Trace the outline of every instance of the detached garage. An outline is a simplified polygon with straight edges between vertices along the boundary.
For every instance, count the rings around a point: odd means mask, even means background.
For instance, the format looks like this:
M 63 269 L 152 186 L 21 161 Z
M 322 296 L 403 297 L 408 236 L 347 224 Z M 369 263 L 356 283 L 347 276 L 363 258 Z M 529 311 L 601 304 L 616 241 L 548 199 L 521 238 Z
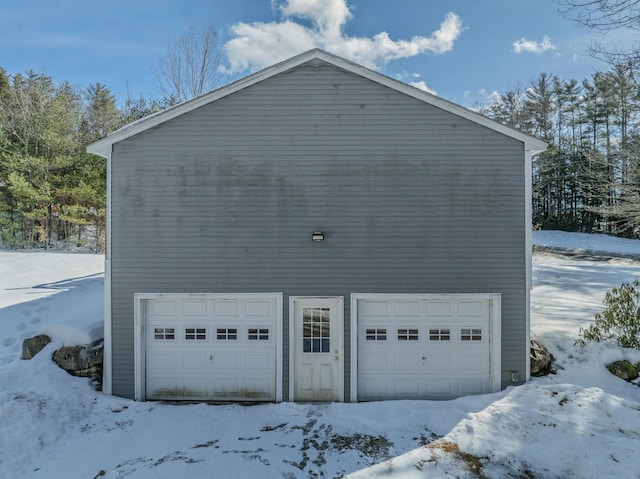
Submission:
M 496 391 L 529 378 L 529 292 L 531 284 L 531 157 L 547 147 L 543 142 L 448 101 L 321 50 L 312 50 L 211 92 L 132 123 L 89 146 L 87 151 L 108 158 L 107 244 L 105 274 L 105 355 L 103 388 L 106 393 L 141 400 L 264 401 L 363 401 L 393 399 L 441 399 Z

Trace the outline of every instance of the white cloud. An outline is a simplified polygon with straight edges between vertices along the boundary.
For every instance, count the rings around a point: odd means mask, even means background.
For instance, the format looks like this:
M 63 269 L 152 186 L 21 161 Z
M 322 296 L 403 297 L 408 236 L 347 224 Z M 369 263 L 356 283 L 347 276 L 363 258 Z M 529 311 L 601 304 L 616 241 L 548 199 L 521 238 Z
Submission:
M 524 53 L 533 53 L 539 55 L 547 51 L 552 50 L 556 50 L 557 48 L 551 41 L 550 37 L 545 35 L 540 43 L 532 40 L 528 40 L 523 37 L 513 43 L 513 51 L 517 54 Z
M 347 58 L 371 68 L 379 68 L 392 60 L 413 57 L 427 52 L 438 54 L 450 51 L 463 30 L 462 21 L 459 16 L 452 12 L 447 14 L 437 30 L 427 37 L 415 36 L 408 40 L 392 40 L 386 32 L 381 32 L 371 37 L 352 37 L 345 34 L 344 27 L 352 15 L 345 0 L 284 0 L 283 4 L 274 3 L 274 8 L 282 13 L 285 18 L 280 22 L 257 22 L 249 24 L 241 22 L 233 26 L 231 30 L 233 38 L 226 43 L 224 48 L 229 62 L 229 70 L 237 72 L 247 69 L 255 70 L 266 67 L 307 50 L 317 47 Z M 294 21 L 295 19 L 306 20 L 311 23 L 308 27 Z
M 404 71 L 397 74 L 396 79 L 404 82 L 414 87 L 437 96 L 437 91 L 428 86 L 425 81 L 419 80 L 421 76 L 420 74 L 415 72 L 411 73 L 411 72 Z
M 409 84 L 419 89 L 437 96 L 437 92 L 429 87 L 428 88 L 427 84 L 422 80 L 414 82 L 409 82 Z
M 342 27 L 352 16 L 347 5 L 345 0 L 286 0 L 286 2 L 280 9 L 287 18 L 294 17 L 303 18 L 309 20 L 329 38 L 338 39 L 342 36 Z

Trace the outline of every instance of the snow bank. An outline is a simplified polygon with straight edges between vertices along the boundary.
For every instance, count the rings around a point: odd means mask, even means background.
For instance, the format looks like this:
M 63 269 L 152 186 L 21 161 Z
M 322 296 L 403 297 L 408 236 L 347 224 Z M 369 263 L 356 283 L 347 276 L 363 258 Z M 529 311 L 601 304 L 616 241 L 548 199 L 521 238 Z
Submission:
M 59 345 L 85 344 L 103 336 L 103 305 L 104 257 L 100 255 L 36 252 L 14 252 L 0 251 L 0 320 L 2 324 L 2 332 L 0 338 L 0 366 L 20 359 L 22 340 L 39 334 L 47 334 Z
M 640 263 L 629 259 L 589 261 L 544 254 L 534 254 L 532 305 L 532 334 L 542 337 L 556 359 L 558 373 L 499 393 L 442 401 L 396 401 L 355 404 L 271 404 L 252 406 L 174 405 L 154 402 L 139 403 L 94 392 L 87 379 L 72 377 L 52 364 L 51 355 L 62 343 L 88 342 L 100 335 L 103 310 L 103 256 L 37 252 L 19 253 L 0 251 L 0 425 L 0 477 L 41 478 L 63 477 L 159 479 L 181 477 L 246 477 L 279 478 L 337 477 L 364 478 L 488 477 L 495 478 L 640 477 L 637 453 L 640 449 L 640 388 L 611 376 L 603 365 L 621 357 L 640 362 L 640 351 L 623 350 L 610 343 L 590 344 L 584 349 L 573 345 L 580 328 L 590 324 L 606 290 L 640 276 Z M 559 232 L 535 232 L 534 243 L 555 247 L 627 253 L 640 252 L 637 242 Z M 19 360 L 22 338 L 47 331 L 55 340 L 31 361 Z
M 556 248 L 582 251 L 597 252 L 602 252 L 640 255 L 640 240 L 635 240 L 615 237 L 602 234 L 588 234 L 549 230 L 543 230 L 539 231 L 533 231 L 532 236 L 533 245 Z

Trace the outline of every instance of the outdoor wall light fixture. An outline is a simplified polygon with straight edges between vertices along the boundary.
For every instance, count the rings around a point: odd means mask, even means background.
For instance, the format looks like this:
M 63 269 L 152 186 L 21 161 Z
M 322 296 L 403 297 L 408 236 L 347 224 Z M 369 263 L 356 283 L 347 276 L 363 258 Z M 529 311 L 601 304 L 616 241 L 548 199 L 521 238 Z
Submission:
M 315 242 L 320 242 L 324 240 L 324 234 L 321 232 L 316 231 L 316 232 L 313 233 L 311 239 Z

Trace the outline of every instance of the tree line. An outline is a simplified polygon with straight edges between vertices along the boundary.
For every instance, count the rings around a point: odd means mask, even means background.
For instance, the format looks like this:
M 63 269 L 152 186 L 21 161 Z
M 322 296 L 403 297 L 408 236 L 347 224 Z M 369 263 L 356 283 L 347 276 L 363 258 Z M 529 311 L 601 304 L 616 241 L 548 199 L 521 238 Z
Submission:
M 199 31 L 192 28 L 167 47 L 160 59 L 158 76 L 161 98 L 149 100 L 142 97 L 129 97 L 119 102 L 106 85 L 96 83 L 80 89 L 35 71 L 11 75 L 0 67 L 0 247 L 20 248 L 53 246 L 59 242 L 81 246 L 88 242 L 95 251 L 104 251 L 106 207 L 106 163 L 104 159 L 86 153 L 86 146 L 122 126 L 162 109 L 206 92 L 230 80 L 220 75 L 221 49 L 216 28 L 208 26 Z M 549 142 L 549 149 L 533 159 L 533 223 L 536 228 L 605 233 L 640 239 L 640 88 L 638 81 L 640 59 L 638 47 L 627 52 L 595 50 L 604 54 L 610 68 L 581 81 L 561 79 L 552 74 L 542 73 L 525 87 L 517 86 L 495 96 L 489 103 L 478 107 L 480 113 Z M 612 3 L 589 0 L 556 0 L 566 8 L 565 14 L 588 26 L 614 30 L 629 23 L 640 26 L 640 0 L 616 0 Z M 615 16 L 618 11 L 628 12 L 621 18 Z
M 97 252 L 104 249 L 106 201 L 106 164 L 104 159 L 85 153 L 86 146 L 122 126 L 175 103 L 170 95 L 158 100 L 128 98 L 120 105 L 107 87 L 97 82 L 80 91 L 67 82 L 58 83 L 47 75 L 31 71 L 24 74 L 9 75 L 0 68 L 0 240 L 3 247 L 20 248 L 40 246 L 46 248 L 59 242 L 81 246 L 88 241 Z M 617 63 L 607 71 L 595 73 L 585 80 L 563 80 L 552 74 L 542 73 L 527 86 L 510 88 L 479 109 L 482 113 L 505 124 L 536 136 L 550 143 L 548 150 L 533 159 L 533 225 L 539 228 L 586 232 L 598 232 L 634 238 L 640 237 L 640 89 L 633 68 Z
M 118 109 L 115 97 L 106 86 L 97 83 L 80 90 L 65 82 L 59 83 L 45 74 L 33 71 L 12 75 L 0 68 L 0 246 L 12 248 L 42 247 L 46 248 L 60 242 L 81 246 L 88 242 L 95 251 L 104 250 L 106 203 L 106 160 L 86 153 L 86 146 L 122 126 L 162 108 L 160 103 L 138 98 L 130 98 Z
M 537 228 L 585 232 L 598 232 L 633 238 L 640 238 L 640 89 L 636 76 L 637 72 L 631 63 L 619 63 L 580 82 L 574 79 L 563 80 L 552 74 L 542 73 L 526 87 L 515 87 L 497 96 L 480 110 L 485 114 L 507 125 L 532 134 L 548 142 L 549 149 L 533 159 L 533 223 Z
M 42 247 L 47 248 L 56 244 L 84 246 L 87 242 L 94 251 L 104 251 L 106 222 L 106 160 L 86 153 L 86 146 L 127 124 L 182 101 L 204 93 L 231 79 L 220 73 L 221 51 L 217 29 L 211 25 L 198 30 L 191 28 L 168 46 L 159 60 L 157 76 L 161 98 L 149 100 L 141 96 L 128 98 L 119 103 L 107 86 L 97 82 L 85 88 L 75 88 L 68 81 L 57 82 L 49 76 L 35 71 L 11 75 L 0 67 L 0 247 L 19 248 Z

